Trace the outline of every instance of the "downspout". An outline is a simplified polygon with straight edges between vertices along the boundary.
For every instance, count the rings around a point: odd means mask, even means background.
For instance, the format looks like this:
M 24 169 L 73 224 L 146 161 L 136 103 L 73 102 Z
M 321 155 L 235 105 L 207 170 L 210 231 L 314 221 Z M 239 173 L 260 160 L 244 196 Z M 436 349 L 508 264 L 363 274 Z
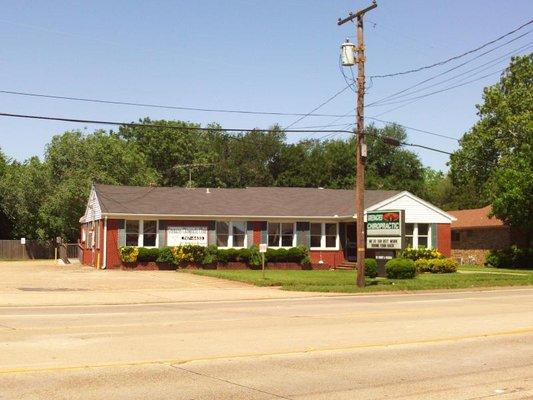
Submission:
M 105 216 L 104 219 L 104 228 L 103 241 L 104 239 L 103 248 L 103 262 L 102 269 L 106 269 L 107 265 L 107 218 L 109 217 Z

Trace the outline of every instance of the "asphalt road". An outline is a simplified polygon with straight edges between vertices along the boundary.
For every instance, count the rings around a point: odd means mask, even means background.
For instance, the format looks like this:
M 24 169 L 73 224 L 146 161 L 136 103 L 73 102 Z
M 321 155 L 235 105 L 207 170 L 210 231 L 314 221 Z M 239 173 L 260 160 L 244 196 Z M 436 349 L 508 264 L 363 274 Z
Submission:
M 88 279 L 74 285 L 75 279 L 54 292 L 54 271 L 48 271 L 51 279 L 20 282 L 12 281 L 0 289 L 0 399 L 343 399 L 533 399 L 533 288 L 502 289 L 486 291 L 381 295 L 333 296 L 288 293 L 273 289 L 256 289 L 249 286 L 180 274 L 167 274 L 169 280 L 183 280 L 181 288 L 173 291 L 163 283 L 165 275 L 136 274 L 122 276 L 131 283 L 124 284 L 119 273 L 92 277 L 93 272 L 83 270 Z M 113 292 L 117 301 L 109 302 L 110 286 L 99 286 L 101 277 L 123 283 Z M 135 285 L 155 278 L 153 292 L 159 293 L 148 302 L 149 287 Z M 99 284 L 86 284 L 94 278 Z

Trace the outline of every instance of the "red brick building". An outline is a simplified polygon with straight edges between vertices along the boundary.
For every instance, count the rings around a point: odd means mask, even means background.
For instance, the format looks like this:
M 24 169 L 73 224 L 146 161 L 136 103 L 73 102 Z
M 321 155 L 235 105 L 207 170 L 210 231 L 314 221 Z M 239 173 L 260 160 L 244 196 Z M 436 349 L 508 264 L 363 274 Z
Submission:
M 527 243 L 524 242 L 525 238 L 520 232 L 512 230 L 496 217 L 488 218 L 491 211 L 491 205 L 482 208 L 452 211 L 448 212 L 457 219 L 451 223 L 452 235 L 452 256 L 463 263 L 484 264 L 486 256 L 490 250 L 497 250 L 506 248 L 514 244 L 523 247 L 527 247 Z
M 184 244 L 183 237 L 191 244 L 209 245 L 214 244 L 220 247 L 242 248 L 266 242 L 270 248 L 301 246 L 308 246 L 312 263 L 329 267 L 355 260 L 356 254 L 354 191 L 329 189 L 265 187 L 237 189 L 221 189 L 162 187 L 142 187 L 93 185 L 85 213 L 80 220 L 84 264 L 105 268 L 113 268 L 121 266 L 118 250 L 122 246 L 160 247 Z M 442 253 L 449 256 L 451 249 L 450 225 L 454 217 L 408 192 L 369 190 L 365 192 L 366 211 L 385 210 L 405 210 L 406 234 L 405 240 L 412 247 L 438 248 Z

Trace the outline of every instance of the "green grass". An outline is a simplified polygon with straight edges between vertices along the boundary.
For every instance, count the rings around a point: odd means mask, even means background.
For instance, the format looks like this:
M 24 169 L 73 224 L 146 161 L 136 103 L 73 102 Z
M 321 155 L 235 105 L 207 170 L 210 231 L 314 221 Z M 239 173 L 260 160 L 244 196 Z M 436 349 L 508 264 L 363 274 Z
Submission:
M 281 286 L 283 290 L 325 292 L 362 292 L 443 289 L 451 289 L 485 287 L 533 285 L 533 271 L 520 271 L 498 270 L 490 268 L 476 267 L 482 273 L 422 274 L 413 279 L 403 280 L 394 280 L 382 278 L 373 279 L 367 279 L 367 286 L 362 289 L 355 285 L 355 272 L 342 270 L 332 271 L 266 270 L 266 279 L 262 279 L 262 272 L 254 270 L 187 270 L 189 273 L 249 283 L 259 286 Z M 463 270 L 469 272 L 474 268 L 468 267 Z M 485 272 L 499 272 L 496 274 L 490 274 Z M 518 271 L 523 275 L 513 275 Z

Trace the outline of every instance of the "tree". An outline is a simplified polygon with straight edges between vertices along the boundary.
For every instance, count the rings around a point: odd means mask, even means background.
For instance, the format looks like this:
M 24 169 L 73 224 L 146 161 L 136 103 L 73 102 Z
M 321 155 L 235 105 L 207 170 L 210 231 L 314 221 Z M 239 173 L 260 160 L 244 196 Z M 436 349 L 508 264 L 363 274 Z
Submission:
M 0 193 L 0 239 L 7 239 L 11 236 L 12 226 L 11 222 L 8 217 L 5 213 L 2 206 L 4 203 L 2 195 Z M 0 148 L 0 182 L 1 182 L 5 174 L 8 167 L 9 162 L 7 158 Z
M 502 75 L 498 83 L 484 89 L 482 104 L 477 105 L 479 120 L 461 139 L 461 148 L 451 156 L 451 177 L 456 186 L 467 193 L 468 206 L 474 207 L 492 204 L 492 213 L 511 226 L 523 229 L 530 235 L 533 216 L 533 194 L 531 183 L 533 164 L 532 154 L 533 150 L 533 54 L 513 58 L 510 65 Z

